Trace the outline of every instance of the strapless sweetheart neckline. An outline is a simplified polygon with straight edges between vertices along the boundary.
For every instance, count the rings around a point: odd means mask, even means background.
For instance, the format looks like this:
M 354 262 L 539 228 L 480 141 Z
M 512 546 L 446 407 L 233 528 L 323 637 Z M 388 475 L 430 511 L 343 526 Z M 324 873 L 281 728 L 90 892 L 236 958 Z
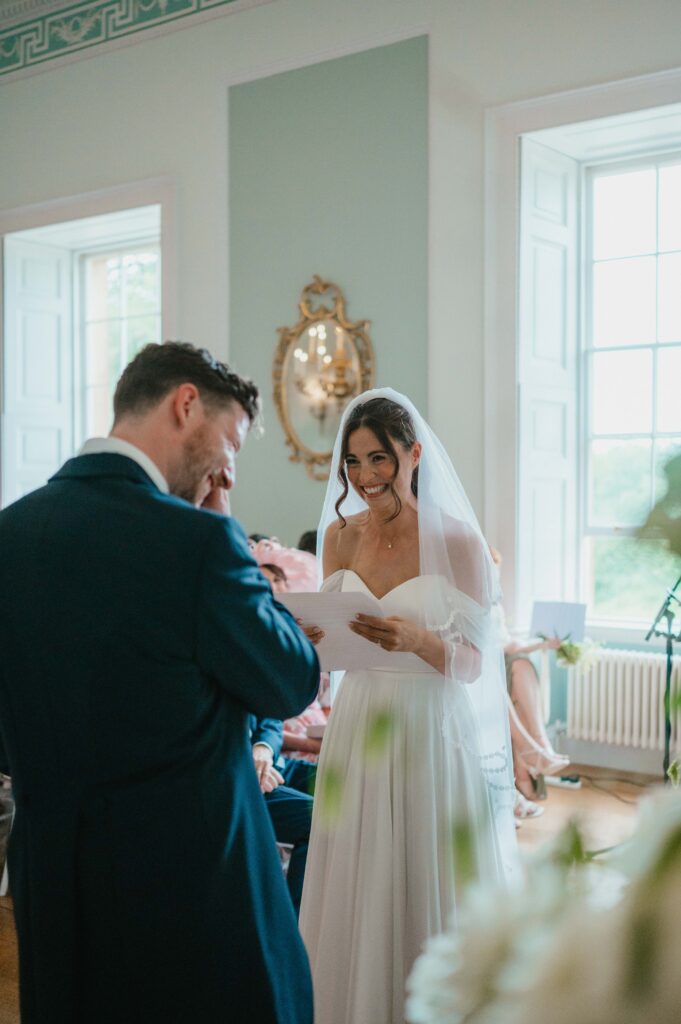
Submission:
M 360 575 L 354 570 L 346 568 L 342 568 L 333 573 L 323 581 L 323 585 L 341 573 L 344 574 L 351 574 L 356 577 L 369 594 L 376 598 L 380 602 L 408 584 L 424 578 L 423 576 L 415 576 L 407 579 L 389 590 L 380 597 L 374 593 Z

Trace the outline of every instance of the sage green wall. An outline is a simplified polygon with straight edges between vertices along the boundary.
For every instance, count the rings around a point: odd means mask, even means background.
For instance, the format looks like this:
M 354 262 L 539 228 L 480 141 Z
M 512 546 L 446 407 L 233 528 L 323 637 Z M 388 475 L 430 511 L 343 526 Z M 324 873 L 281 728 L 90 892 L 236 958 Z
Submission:
M 249 530 L 275 534 L 286 542 L 294 544 L 302 530 L 317 526 L 325 485 L 309 479 L 302 465 L 291 464 L 271 395 L 272 360 L 277 340 L 276 327 L 297 322 L 300 292 L 316 273 L 337 283 L 345 292 L 350 319 L 369 319 L 376 356 L 377 384 L 404 390 L 425 413 L 427 391 L 427 40 L 421 37 L 231 88 L 229 103 L 230 343 L 231 363 L 262 385 L 267 432 L 260 440 L 250 439 L 239 466 L 239 481 L 234 498 L 235 512 Z

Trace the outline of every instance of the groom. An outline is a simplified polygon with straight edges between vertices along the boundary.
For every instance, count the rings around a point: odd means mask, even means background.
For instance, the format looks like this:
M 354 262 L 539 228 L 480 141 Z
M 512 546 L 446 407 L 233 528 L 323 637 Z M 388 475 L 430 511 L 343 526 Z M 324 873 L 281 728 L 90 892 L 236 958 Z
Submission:
M 245 536 L 235 520 L 193 507 L 221 490 L 220 512 L 235 478 L 235 461 L 259 409 L 257 389 L 203 351 L 180 343 L 147 346 L 124 371 L 114 395 L 114 425 L 109 438 L 92 440 L 43 487 L 0 512 L 0 770 L 12 775 L 17 811 L 10 843 L 9 869 L 19 943 L 22 1024 L 172 1024 L 247 1021 L 251 1024 L 312 1024 L 310 974 L 253 769 L 248 730 L 249 714 L 284 718 L 297 714 L 313 700 L 320 676 L 316 655 L 288 613 L 277 603 L 250 555 Z

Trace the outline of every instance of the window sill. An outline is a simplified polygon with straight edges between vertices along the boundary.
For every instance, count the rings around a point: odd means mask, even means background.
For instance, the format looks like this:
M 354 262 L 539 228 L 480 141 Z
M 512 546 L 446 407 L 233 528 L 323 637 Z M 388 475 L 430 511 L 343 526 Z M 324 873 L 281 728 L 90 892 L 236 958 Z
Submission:
M 647 643 L 645 639 L 651 623 L 628 623 L 620 625 L 595 620 L 586 622 L 585 629 L 585 635 L 594 641 L 604 644 L 613 644 L 647 648 L 652 652 L 664 652 L 666 641 L 660 637 L 652 637 Z

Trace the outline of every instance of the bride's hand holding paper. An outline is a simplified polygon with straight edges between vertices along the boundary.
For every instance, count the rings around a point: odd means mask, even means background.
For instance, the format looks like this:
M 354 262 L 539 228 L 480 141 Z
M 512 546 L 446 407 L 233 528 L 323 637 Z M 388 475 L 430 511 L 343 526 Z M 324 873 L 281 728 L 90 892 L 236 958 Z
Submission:
M 349 628 L 358 635 L 379 645 L 386 651 L 419 653 L 419 649 L 423 646 L 426 630 L 413 621 L 397 616 L 380 617 L 359 613 L 353 621 L 349 623 Z
M 417 656 L 407 648 L 393 648 L 383 647 L 365 636 L 360 631 L 349 628 L 353 622 L 359 623 L 359 615 L 376 622 L 390 622 L 379 614 L 382 610 L 379 601 L 371 595 L 363 592 L 286 593 L 277 596 L 279 600 L 289 608 L 310 640 L 315 644 L 323 670 L 346 670 L 356 668 L 368 669 L 394 663 L 397 668 L 400 662 L 413 667 Z M 393 622 L 408 622 L 393 618 Z M 414 623 L 410 623 L 416 629 L 420 628 Z

